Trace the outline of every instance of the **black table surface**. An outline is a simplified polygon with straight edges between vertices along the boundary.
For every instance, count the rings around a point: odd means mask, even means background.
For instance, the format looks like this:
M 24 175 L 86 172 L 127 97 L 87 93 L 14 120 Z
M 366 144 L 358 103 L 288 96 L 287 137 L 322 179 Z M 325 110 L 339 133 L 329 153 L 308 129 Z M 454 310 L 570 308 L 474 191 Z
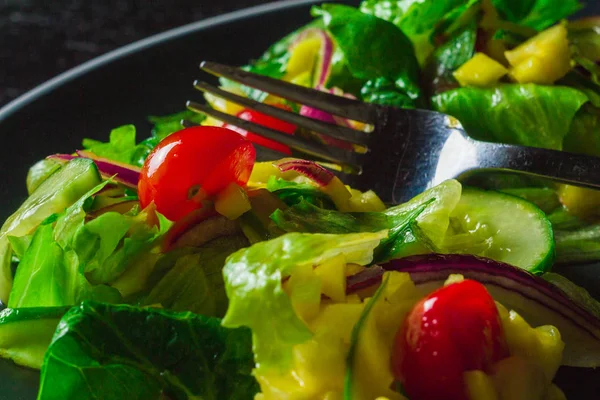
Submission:
M 21 94 L 54 76 L 85 61 L 121 46 L 162 31 L 229 11 L 269 2 L 272 0 L 0 0 L 0 107 Z

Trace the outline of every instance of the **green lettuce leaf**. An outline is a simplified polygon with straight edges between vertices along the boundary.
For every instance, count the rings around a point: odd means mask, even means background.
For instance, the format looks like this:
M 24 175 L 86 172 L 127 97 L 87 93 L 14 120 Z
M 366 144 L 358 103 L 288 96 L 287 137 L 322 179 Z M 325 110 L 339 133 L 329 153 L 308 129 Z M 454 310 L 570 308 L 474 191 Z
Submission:
M 449 91 L 433 97 L 432 103 L 435 110 L 452 115 L 460 121 L 470 136 L 480 140 L 561 150 L 563 146 L 563 140 L 569 131 L 571 122 L 579 109 L 587 100 L 587 96 L 578 90 L 567 87 L 511 84 L 489 89 L 471 88 L 462 88 Z
M 595 107 L 590 104 L 586 104 L 579 110 L 573 119 L 569 130 L 564 140 L 564 150 L 572 152 L 586 154 L 594 156 L 600 156 L 600 108 Z
M 0 356 L 12 360 L 17 364 L 37 369 L 41 368 L 45 353 L 51 341 L 60 319 L 71 307 L 33 307 L 16 309 L 8 308 L 0 311 Z
M 396 26 L 382 19 L 362 13 L 358 10 L 348 6 L 333 4 L 325 4 L 320 8 L 313 8 L 313 15 L 322 17 L 325 26 L 344 55 L 348 69 L 354 77 L 366 81 L 384 78 L 393 84 L 395 90 L 403 94 L 413 101 L 417 101 L 420 97 L 419 76 L 419 67 L 411 41 Z M 384 88 L 389 91 L 389 84 Z
M 274 194 L 287 205 L 293 205 L 298 203 L 301 201 L 306 201 L 319 207 L 324 208 L 336 208 L 329 196 L 312 184 L 289 181 L 273 176 L 271 176 L 267 182 L 267 189 Z
M 41 373 L 39 400 L 74 398 L 85 400 L 97 399 L 99 392 L 104 400 L 136 399 L 159 400 L 167 397 L 174 400 L 195 399 L 252 399 L 259 389 L 252 373 L 253 360 L 249 331 L 245 329 L 226 329 L 220 326 L 220 320 L 189 313 L 175 313 L 152 309 L 144 309 L 124 305 L 116 306 L 91 302 L 85 302 L 79 306 L 72 308 L 62 319 L 45 357 Z
M 569 16 L 582 8 L 582 4 L 577 0 L 492 0 L 492 4 L 496 7 L 502 17 L 508 21 L 533 28 L 537 30 L 542 30 Z
M 285 369 L 292 360 L 292 347 L 311 338 L 311 332 L 294 311 L 291 301 L 282 288 L 282 279 L 291 276 L 297 267 L 308 265 L 318 265 L 331 258 L 341 254 L 345 255 L 347 262 L 366 265 L 372 261 L 374 248 L 387 236 L 387 231 L 376 233 L 364 233 L 341 235 L 290 233 L 269 241 L 257 243 L 233 254 L 228 258 L 223 270 L 227 294 L 230 304 L 222 324 L 227 327 L 247 326 L 253 330 L 253 347 L 258 368 L 268 368 Z
M 109 141 L 105 143 L 92 139 L 85 138 L 82 144 L 85 149 L 101 157 L 131 165 L 134 154 L 138 151 L 139 147 L 136 143 L 136 130 L 134 125 L 124 125 L 114 129 L 110 132 Z
M 389 230 L 389 236 L 383 239 L 375 250 L 374 262 L 380 262 L 392 259 L 401 253 L 408 237 L 405 233 L 411 229 L 416 219 L 435 199 L 431 199 L 415 209 L 399 213 L 395 213 L 392 209 L 385 212 L 344 213 L 333 210 L 325 210 L 303 201 L 283 211 L 279 209 L 273 213 L 271 218 L 278 227 L 287 232 L 323 233 L 336 234 L 361 233 L 366 232 L 374 233 L 384 230 Z
M 159 304 L 172 311 L 189 311 L 203 315 L 220 317 L 224 315 L 228 303 L 223 280 L 222 269 L 228 256 L 238 250 L 248 245 L 247 240 L 242 236 L 232 236 L 219 238 L 209 242 L 198 249 L 188 249 L 180 253 L 184 255 L 175 258 L 175 263 L 152 289 L 141 305 L 154 305 Z M 160 263 L 157 268 L 165 268 L 164 264 Z

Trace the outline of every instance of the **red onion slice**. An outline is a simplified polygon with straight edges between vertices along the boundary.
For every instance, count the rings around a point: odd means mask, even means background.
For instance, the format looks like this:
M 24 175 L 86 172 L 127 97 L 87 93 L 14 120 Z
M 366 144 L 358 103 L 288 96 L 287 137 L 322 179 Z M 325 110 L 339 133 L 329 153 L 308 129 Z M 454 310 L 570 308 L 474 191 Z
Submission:
M 292 170 L 307 177 L 321 187 L 325 186 L 331 182 L 335 175 L 323 167 L 316 163 L 311 161 L 301 159 L 289 158 L 286 158 L 273 162 L 273 165 L 277 167 L 281 172 L 286 172 Z

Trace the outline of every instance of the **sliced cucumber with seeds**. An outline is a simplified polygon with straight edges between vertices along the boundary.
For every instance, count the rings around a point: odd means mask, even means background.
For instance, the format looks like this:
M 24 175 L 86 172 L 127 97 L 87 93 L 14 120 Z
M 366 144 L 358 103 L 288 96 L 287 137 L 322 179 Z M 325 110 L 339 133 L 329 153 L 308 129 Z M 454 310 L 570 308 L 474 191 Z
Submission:
M 445 253 L 458 253 L 473 254 L 486 257 L 522 268 L 533 273 L 542 273 L 550 268 L 554 259 L 555 245 L 552 227 L 545 213 L 534 204 L 521 198 L 508 194 L 471 188 L 464 188 L 459 202 L 450 215 L 450 227 L 440 248 Z

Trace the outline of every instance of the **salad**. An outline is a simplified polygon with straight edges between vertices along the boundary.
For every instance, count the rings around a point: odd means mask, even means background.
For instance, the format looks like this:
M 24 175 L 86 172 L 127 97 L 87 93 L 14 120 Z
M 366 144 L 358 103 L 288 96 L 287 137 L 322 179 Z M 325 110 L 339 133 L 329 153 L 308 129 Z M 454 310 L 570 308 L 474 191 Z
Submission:
M 26 180 L 29 196 L 0 228 L 0 355 L 20 365 L 41 370 L 38 399 L 285 399 L 430 400 L 566 399 L 555 379 L 562 365 L 582 369 L 600 367 L 600 304 L 588 291 L 559 272 L 600 261 L 600 195 L 596 191 L 519 176 L 489 173 L 466 183 L 450 179 L 403 204 L 384 204 L 373 190 L 350 187 L 327 165 L 304 159 L 285 146 L 195 112 L 149 118 L 154 126 L 150 137 L 137 142 L 135 126 L 114 128 L 107 142 L 85 139 L 79 151 L 48 156 L 31 167 Z M 564 20 L 582 6 L 577 0 L 364 0 L 359 8 L 329 3 L 312 9 L 315 20 L 272 45 L 260 58 L 243 67 L 251 71 L 363 101 L 409 108 L 430 108 L 455 116 L 473 137 L 484 140 L 600 155 L 600 19 Z M 369 132 L 369 127 L 221 79 L 223 89 L 300 114 Z M 305 135 L 333 146 L 349 146 L 207 94 L 206 101 L 214 108 L 292 135 Z M 265 148 L 282 156 L 264 161 Z M 579 396 L 597 397 L 597 393 L 582 387 Z M 182 118 L 198 125 L 182 128 Z

